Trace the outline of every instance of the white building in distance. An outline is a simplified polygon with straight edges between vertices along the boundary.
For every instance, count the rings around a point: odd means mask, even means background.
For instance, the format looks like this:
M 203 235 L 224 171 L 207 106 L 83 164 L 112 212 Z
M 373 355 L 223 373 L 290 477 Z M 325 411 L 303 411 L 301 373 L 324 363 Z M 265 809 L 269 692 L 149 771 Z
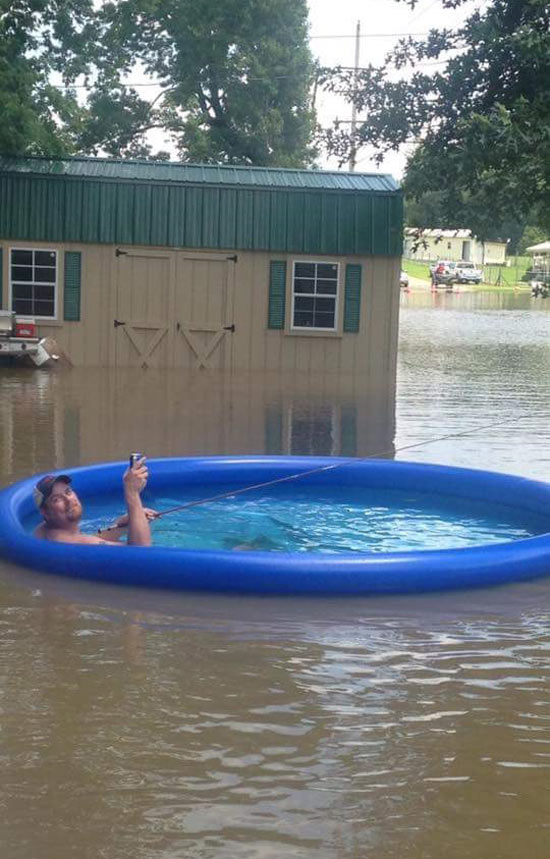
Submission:
M 479 265 L 491 264 L 506 265 L 506 251 L 507 243 L 502 241 L 481 241 L 468 229 L 460 229 L 414 228 L 410 227 L 405 229 L 403 254 L 405 258 L 426 261 L 441 259 L 456 261 L 469 261 Z

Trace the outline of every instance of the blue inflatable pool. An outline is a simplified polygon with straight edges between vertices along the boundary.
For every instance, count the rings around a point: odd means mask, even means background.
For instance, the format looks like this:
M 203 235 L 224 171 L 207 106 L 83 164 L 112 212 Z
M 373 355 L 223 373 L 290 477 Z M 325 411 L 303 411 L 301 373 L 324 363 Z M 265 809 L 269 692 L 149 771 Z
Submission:
M 527 538 L 470 547 L 419 551 L 316 553 L 183 549 L 156 545 L 150 548 L 71 545 L 38 540 L 30 533 L 28 522 L 34 511 L 32 490 L 39 476 L 35 476 L 0 491 L 0 557 L 20 565 L 41 571 L 90 580 L 146 587 L 248 594 L 325 595 L 364 595 L 410 593 L 486 586 L 526 580 L 550 574 L 550 533 L 541 533 Z M 200 498 L 330 466 L 342 466 L 314 472 L 297 481 L 313 495 L 319 494 L 330 503 L 331 493 L 356 492 L 360 487 L 378 491 L 389 487 L 405 492 L 421 492 L 434 499 L 458 499 L 463 503 L 507 505 L 512 514 L 546 517 L 550 527 L 550 485 L 495 473 L 414 463 L 373 460 L 339 460 L 332 458 L 252 456 L 248 457 L 177 458 L 149 460 L 150 478 L 148 489 L 155 497 L 174 497 L 182 487 Z M 118 491 L 125 463 L 117 462 L 69 470 L 76 490 L 83 501 Z

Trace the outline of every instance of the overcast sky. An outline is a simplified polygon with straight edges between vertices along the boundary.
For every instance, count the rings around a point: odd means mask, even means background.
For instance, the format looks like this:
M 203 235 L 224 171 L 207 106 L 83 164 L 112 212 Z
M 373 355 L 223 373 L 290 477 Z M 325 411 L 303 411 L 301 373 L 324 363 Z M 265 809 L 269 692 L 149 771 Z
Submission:
M 359 66 L 382 64 L 386 55 L 398 39 L 397 34 L 416 34 L 427 33 L 432 27 L 453 27 L 462 22 L 474 8 L 484 7 L 483 0 L 469 2 L 457 10 L 447 10 L 442 7 L 441 0 L 420 0 L 413 12 L 406 3 L 392 0 L 309 0 L 311 50 L 322 65 L 354 65 L 356 24 L 360 21 L 361 31 Z M 380 168 L 372 162 L 372 152 L 365 149 L 359 152 L 356 170 L 365 172 L 378 171 L 392 173 L 397 179 L 402 177 L 407 150 L 388 155 Z M 351 106 L 337 97 L 320 92 L 317 102 L 318 119 L 323 126 L 330 125 L 334 119 L 347 120 L 351 119 Z M 337 160 L 323 157 L 320 164 L 325 168 L 338 168 Z

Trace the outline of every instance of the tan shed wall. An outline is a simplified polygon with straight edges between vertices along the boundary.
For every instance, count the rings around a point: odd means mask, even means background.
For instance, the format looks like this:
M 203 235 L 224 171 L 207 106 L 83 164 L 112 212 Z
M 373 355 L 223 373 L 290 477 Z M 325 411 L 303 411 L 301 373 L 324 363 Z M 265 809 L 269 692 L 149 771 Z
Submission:
M 12 240 L 0 243 L 4 249 L 3 306 L 7 307 L 9 291 L 9 248 L 13 246 L 56 249 L 59 253 L 58 322 L 38 322 L 39 335 L 53 337 L 75 366 L 147 366 L 192 368 L 197 365 L 196 352 L 206 352 L 218 326 L 219 341 L 204 365 L 213 369 L 335 373 L 360 371 L 371 384 L 391 382 L 395 372 L 398 322 L 400 258 L 382 257 L 326 257 L 239 251 L 237 262 L 230 261 L 229 252 L 203 252 L 157 248 L 122 248 L 129 255 L 116 257 L 114 245 L 55 244 Z M 291 332 L 290 327 L 292 262 L 301 259 L 339 262 L 339 333 Z M 63 252 L 67 250 L 81 251 L 82 256 L 81 322 L 63 322 Z M 270 260 L 287 260 L 286 326 L 284 331 L 267 329 Z M 345 268 L 347 262 L 360 263 L 362 268 L 360 333 L 342 333 Z M 129 264 L 138 259 L 144 273 L 150 264 L 149 286 L 142 288 L 151 293 L 136 313 L 151 317 L 138 323 L 134 342 L 129 340 L 122 327 L 114 328 L 114 320 L 128 310 L 128 296 L 137 295 L 136 270 Z M 212 264 L 201 270 L 205 276 L 200 295 L 212 292 L 211 306 L 191 309 L 187 294 L 179 287 L 201 261 Z M 184 331 L 188 314 L 211 315 L 217 320 L 223 315 L 225 324 L 235 324 L 235 333 L 224 332 L 218 323 Z M 217 284 L 209 284 L 209 271 L 215 279 L 223 268 L 227 294 L 223 310 L 214 308 Z M 174 299 L 168 299 L 158 283 L 159 270 L 174 281 Z M 144 350 L 153 336 L 160 337 L 159 346 L 143 362 L 136 348 Z M 155 298 L 162 294 L 171 306 L 155 309 Z

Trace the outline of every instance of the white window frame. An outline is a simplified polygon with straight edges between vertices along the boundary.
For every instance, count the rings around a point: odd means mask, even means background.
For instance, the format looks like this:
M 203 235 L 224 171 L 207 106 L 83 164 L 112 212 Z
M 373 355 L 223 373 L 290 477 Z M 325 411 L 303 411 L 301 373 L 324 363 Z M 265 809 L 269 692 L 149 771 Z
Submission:
M 38 252 L 53 253 L 55 256 L 55 280 L 53 284 L 54 288 L 54 316 L 45 316 L 34 314 L 19 314 L 22 316 L 30 315 L 40 320 L 50 320 L 55 321 L 58 317 L 59 289 L 59 252 L 56 248 L 35 247 L 37 246 L 28 247 L 15 246 L 9 248 L 8 264 L 9 270 L 9 306 L 13 311 L 13 285 L 28 285 L 30 282 L 14 281 L 12 277 L 12 252 L 17 251 Z M 42 284 L 46 286 L 52 284 Z M 33 285 L 36 285 L 33 281 Z
M 290 330 L 297 332 L 311 332 L 333 334 L 338 332 L 339 328 L 340 282 L 340 263 L 335 260 L 324 260 L 299 259 L 293 261 L 292 274 L 292 278 L 290 286 L 291 292 L 291 305 L 292 309 Z M 334 327 L 330 328 L 323 328 L 304 326 L 297 326 L 295 323 L 295 297 L 315 297 L 318 293 L 295 293 L 294 285 L 296 277 L 296 264 L 332 265 L 336 266 L 336 292 L 335 296 L 322 294 L 317 297 L 334 299 Z

